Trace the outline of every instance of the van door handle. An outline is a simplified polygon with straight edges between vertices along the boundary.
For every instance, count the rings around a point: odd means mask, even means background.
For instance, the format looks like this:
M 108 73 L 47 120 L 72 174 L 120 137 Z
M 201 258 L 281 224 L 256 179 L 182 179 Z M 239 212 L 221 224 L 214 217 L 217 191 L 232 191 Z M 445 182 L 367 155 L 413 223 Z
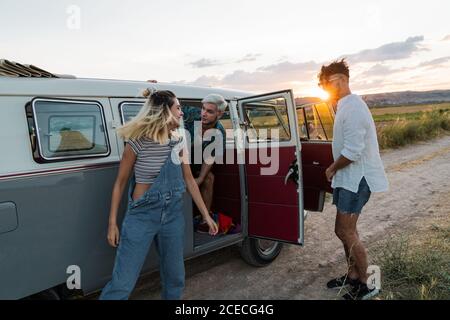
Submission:
M 316 165 L 320 165 L 320 163 L 316 161 L 312 161 L 314 162 L 311 164 Z
M 294 169 L 292 167 L 288 172 L 285 178 L 284 183 L 286 186 L 288 181 L 288 180 L 293 173 L 294 173 Z

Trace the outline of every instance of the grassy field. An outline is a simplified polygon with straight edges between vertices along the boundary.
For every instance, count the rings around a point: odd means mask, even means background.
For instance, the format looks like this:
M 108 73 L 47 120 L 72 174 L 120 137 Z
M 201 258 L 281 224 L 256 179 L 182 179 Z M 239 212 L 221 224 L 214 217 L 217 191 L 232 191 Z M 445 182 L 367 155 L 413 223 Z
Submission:
M 446 134 L 450 133 L 450 103 L 443 103 L 441 104 L 391 107 L 371 109 L 375 123 L 376 123 L 379 143 L 381 148 L 394 148 L 419 141 L 422 141 L 434 138 L 442 134 Z
M 424 115 L 430 112 L 442 110 L 445 111 L 450 111 L 450 103 L 443 103 L 441 104 L 420 105 L 408 106 L 391 107 L 379 108 L 372 108 L 371 110 L 374 120 L 377 124 L 377 126 L 381 127 L 392 121 L 411 120 L 417 120 L 421 119 Z
M 401 106 L 393 107 L 379 107 L 370 109 L 374 117 L 388 115 L 401 115 L 414 113 L 434 111 L 436 110 L 445 109 L 450 110 L 450 103 L 440 103 L 438 104 L 416 105 Z
M 377 123 L 384 122 L 388 122 L 406 120 L 418 120 L 420 119 L 425 115 L 436 111 L 426 111 L 424 112 L 415 112 L 411 113 L 395 114 L 389 114 L 373 116 L 375 122 Z M 439 109 L 439 111 L 446 112 L 450 111 L 450 107 L 449 109 Z
M 395 300 L 399 299 L 412 300 L 450 300 L 450 216 L 445 216 L 438 219 L 433 219 L 430 225 L 424 226 L 419 230 L 411 231 L 404 234 L 395 235 L 383 241 L 370 250 L 374 264 L 380 266 L 382 273 L 382 292 L 379 299 Z

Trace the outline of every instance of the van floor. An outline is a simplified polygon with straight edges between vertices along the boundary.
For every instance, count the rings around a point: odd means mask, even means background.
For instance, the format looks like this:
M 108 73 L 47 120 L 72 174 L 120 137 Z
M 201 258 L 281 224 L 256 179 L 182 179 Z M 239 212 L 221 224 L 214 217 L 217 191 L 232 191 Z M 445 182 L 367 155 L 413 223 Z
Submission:
M 218 241 L 216 240 L 222 239 L 228 235 L 221 234 L 215 235 L 217 236 L 212 236 L 207 233 L 204 233 L 194 232 L 194 245 L 195 247 L 200 246 L 213 241 Z

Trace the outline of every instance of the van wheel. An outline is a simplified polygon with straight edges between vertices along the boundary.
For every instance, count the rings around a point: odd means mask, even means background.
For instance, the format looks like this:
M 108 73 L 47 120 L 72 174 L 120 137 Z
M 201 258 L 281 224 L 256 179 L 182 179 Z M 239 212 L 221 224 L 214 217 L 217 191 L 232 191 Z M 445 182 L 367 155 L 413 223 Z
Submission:
M 51 288 L 35 294 L 34 294 L 24 299 L 27 300 L 61 300 L 61 298 L 55 288 Z
M 245 238 L 242 243 L 240 247 L 240 253 L 244 261 L 253 266 L 257 267 L 261 267 L 266 266 L 276 259 L 281 251 L 283 244 L 279 242 L 267 240 L 250 238 Z

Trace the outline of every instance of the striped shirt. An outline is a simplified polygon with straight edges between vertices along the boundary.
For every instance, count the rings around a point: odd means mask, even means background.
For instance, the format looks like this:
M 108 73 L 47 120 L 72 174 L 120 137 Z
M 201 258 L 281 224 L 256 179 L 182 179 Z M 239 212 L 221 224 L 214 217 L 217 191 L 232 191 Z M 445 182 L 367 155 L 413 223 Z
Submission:
M 182 140 L 171 140 L 166 144 L 161 145 L 159 143 L 147 138 L 141 138 L 136 140 L 132 139 L 128 140 L 127 142 L 130 146 L 137 157 L 134 167 L 136 183 L 149 184 L 153 183 L 159 174 L 161 169 L 174 147 L 180 145 Z

